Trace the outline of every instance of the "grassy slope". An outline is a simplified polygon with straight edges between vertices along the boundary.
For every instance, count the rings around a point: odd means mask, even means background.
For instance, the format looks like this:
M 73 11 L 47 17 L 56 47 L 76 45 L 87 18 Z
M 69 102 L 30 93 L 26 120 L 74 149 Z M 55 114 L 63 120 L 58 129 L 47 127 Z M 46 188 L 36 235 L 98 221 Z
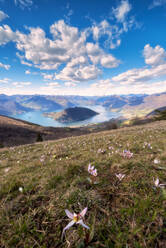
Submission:
M 65 127 L 45 127 L 41 126 L 25 121 L 3 116 L 0 115 L 0 146 L 7 147 L 26 144 L 35 143 L 37 139 L 39 132 L 44 140 L 53 140 L 68 137 L 81 135 L 93 132 L 97 132 L 103 130 L 108 130 L 114 128 L 116 128 L 116 124 L 115 126 L 112 121 L 108 122 L 104 122 L 96 125 L 94 124 L 83 127 L 71 127 L 73 128 Z
M 166 235 L 166 192 L 159 188 L 154 188 L 153 178 L 159 177 L 161 183 L 166 182 L 166 121 L 161 121 L 142 126 L 126 128 L 98 133 L 85 136 L 68 138 L 61 140 L 17 147 L 0 151 L 0 247 L 23 247 L 28 248 L 35 247 L 50 248 L 57 247 L 135 247 L 165 247 Z M 85 230 L 77 224 L 66 231 L 66 240 L 61 241 L 62 230 L 69 222 L 65 214 L 66 208 L 77 213 L 86 206 L 89 207 L 84 221 L 90 228 L 90 242 L 84 246 Z M 87 167 L 90 162 L 98 169 L 98 184 L 93 185 L 87 180 L 88 176 Z M 123 158 L 120 154 L 124 149 L 128 149 L 134 153 L 134 157 L 130 159 Z M 114 173 L 125 173 L 126 176 L 120 183 Z M 143 148 L 144 142 L 150 143 L 153 149 Z M 160 159 L 160 163 L 156 165 L 153 162 L 155 158 Z M 19 187 L 23 187 L 23 193 L 19 192 Z M 101 148 L 104 152 L 97 152 Z M 41 157 L 45 160 L 40 161 Z M 5 172 L 8 167 L 9 171 Z

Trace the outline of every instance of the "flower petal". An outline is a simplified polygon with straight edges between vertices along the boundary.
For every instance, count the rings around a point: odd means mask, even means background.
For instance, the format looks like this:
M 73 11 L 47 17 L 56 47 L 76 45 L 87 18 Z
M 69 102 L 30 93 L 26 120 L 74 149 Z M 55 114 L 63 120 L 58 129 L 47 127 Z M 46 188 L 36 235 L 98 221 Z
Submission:
M 67 216 L 71 219 L 73 219 L 74 215 L 67 209 L 66 208 L 65 212 Z
M 63 229 L 62 236 L 64 235 L 65 230 L 69 229 L 69 228 L 75 224 L 75 221 L 73 219 L 70 223 L 69 221 L 69 224 Z
M 83 223 L 83 220 L 81 220 L 76 223 L 79 224 L 83 226 L 84 228 L 89 229 L 89 227 Z
M 87 211 L 87 207 L 85 208 L 80 212 L 80 215 L 83 219 Z
M 158 178 L 154 181 L 156 188 L 159 184 L 159 179 Z

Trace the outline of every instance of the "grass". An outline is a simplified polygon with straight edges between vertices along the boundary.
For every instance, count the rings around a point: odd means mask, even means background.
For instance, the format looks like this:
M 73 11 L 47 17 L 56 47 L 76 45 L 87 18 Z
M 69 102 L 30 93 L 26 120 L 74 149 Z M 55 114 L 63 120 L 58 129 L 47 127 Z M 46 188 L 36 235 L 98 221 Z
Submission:
M 165 248 L 166 238 L 166 190 L 154 186 L 154 180 L 158 177 L 161 183 L 166 183 L 166 121 L 161 121 L 139 126 L 125 128 L 77 137 L 73 137 L 54 141 L 5 149 L 0 150 L 0 247 L 4 248 L 13 247 L 37 248 L 72 247 L 80 248 L 87 247 L 91 248 L 96 247 L 138 248 L 147 247 L 154 247 Z M 65 239 L 61 240 L 62 230 L 70 222 L 65 213 L 65 209 L 78 213 L 85 207 L 89 207 L 84 222 L 90 227 L 90 231 L 84 229 L 79 225 L 75 225 L 66 231 Z M 89 175 L 87 171 L 89 162 L 98 170 L 97 184 L 91 184 L 88 179 Z M 124 149 L 130 150 L 134 155 L 131 159 L 123 158 L 121 154 Z M 115 175 L 117 173 L 126 174 L 121 182 Z M 160 161 L 158 165 L 153 162 L 156 158 Z M 19 187 L 23 187 L 23 192 L 19 192 Z M 149 147 L 145 142 L 150 143 Z

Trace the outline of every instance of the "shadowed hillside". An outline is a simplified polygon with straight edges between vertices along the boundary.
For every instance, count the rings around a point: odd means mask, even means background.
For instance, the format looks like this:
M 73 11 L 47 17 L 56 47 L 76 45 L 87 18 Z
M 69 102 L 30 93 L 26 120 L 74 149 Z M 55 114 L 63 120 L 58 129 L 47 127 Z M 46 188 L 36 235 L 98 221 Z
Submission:
M 27 144 L 34 143 L 37 141 L 39 136 L 44 140 L 52 140 L 67 137 L 76 136 L 93 132 L 96 132 L 104 130 L 114 129 L 118 126 L 114 120 L 108 122 L 102 123 L 99 125 L 92 125 L 85 127 L 72 128 L 66 127 L 44 127 L 28 122 L 4 116 L 0 116 L 0 147 L 13 146 Z

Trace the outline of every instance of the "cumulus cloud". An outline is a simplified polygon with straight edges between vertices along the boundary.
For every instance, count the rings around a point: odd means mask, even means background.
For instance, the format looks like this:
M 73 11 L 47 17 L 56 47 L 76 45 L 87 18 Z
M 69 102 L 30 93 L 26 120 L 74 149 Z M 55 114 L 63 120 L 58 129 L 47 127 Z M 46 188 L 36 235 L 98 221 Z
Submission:
M 4 64 L 0 62 L 0 68 L 5 68 L 3 69 L 9 70 L 10 66 L 11 65 Z
M 9 16 L 2 11 L 0 9 L 0 21 L 1 21 L 9 17 Z
M 158 45 L 154 48 L 152 48 L 148 43 L 144 48 L 143 54 L 145 58 L 145 63 L 149 65 L 154 66 L 164 64 L 166 63 L 166 52 L 163 48 Z
M 45 33 L 41 28 L 31 28 L 29 29 L 30 33 L 26 35 L 20 32 L 17 32 L 17 36 L 18 38 L 16 43 L 17 49 L 23 53 L 23 55 L 21 54 L 18 55 L 23 57 L 24 55 L 25 59 L 25 60 L 32 62 L 35 67 L 42 69 L 48 69 L 46 70 L 53 69 L 57 69 L 57 67 L 62 63 L 66 63 L 69 58 L 69 56 L 65 54 L 66 50 L 61 46 L 61 42 L 56 41 L 52 41 L 52 40 L 46 38 Z
M 136 68 L 129 70 L 116 76 L 112 78 L 112 81 L 116 82 L 120 82 L 120 83 L 125 85 L 130 84 L 138 83 L 139 84 L 141 82 L 146 82 L 160 77 L 166 75 L 166 62 L 165 57 L 166 59 L 166 53 L 164 49 L 159 46 L 157 46 L 154 48 L 152 48 L 148 43 L 144 48 L 143 54 L 145 58 L 145 63 L 151 67 Z
M 33 66 L 42 70 L 57 70 L 61 65 L 61 71 L 55 74 L 54 78 L 49 74 L 42 74 L 45 80 L 59 80 L 71 82 L 79 82 L 97 79 L 102 72 L 101 67 L 109 68 L 113 68 L 119 65 L 120 61 L 111 54 L 106 52 L 100 47 L 98 43 L 88 42 L 87 41 L 90 32 L 86 29 L 80 32 L 77 27 L 73 27 L 65 23 L 64 20 L 60 20 L 54 23 L 50 28 L 50 32 L 52 35 L 52 39 L 47 38 L 44 30 L 39 27 L 35 28 L 28 28 L 28 33 L 26 34 L 17 30 L 16 32 L 13 32 L 9 26 L 5 25 L 0 28 L 0 45 L 6 44 L 8 42 L 12 41 L 16 43 L 16 47 L 19 52 L 15 53 L 20 59 L 21 63 L 28 66 Z M 104 22 L 101 24 L 103 28 L 107 28 L 107 24 L 108 23 Z M 117 44 L 120 44 L 119 40 Z
M 91 43 L 87 43 L 86 45 L 87 53 L 91 61 L 95 64 L 101 64 L 103 67 L 108 68 L 112 68 L 117 67 L 120 63 L 120 61 L 114 57 L 114 56 L 110 54 L 106 54 L 103 50 L 104 49 L 99 48 L 99 45 L 97 44 Z
M 3 45 L 11 41 L 15 41 L 16 39 L 16 35 L 11 29 L 8 25 L 2 25 L 4 26 L 0 26 L 0 45 Z
M 72 68 L 73 67 L 66 66 L 59 74 L 55 76 L 55 79 L 66 81 L 70 81 L 77 82 L 93 80 L 97 78 L 101 73 L 101 70 L 95 66 L 93 65 L 89 65 L 87 66 L 80 66 Z
M 124 22 L 127 15 L 131 9 L 131 6 L 127 0 L 122 0 L 119 6 L 118 7 L 113 9 L 113 12 L 117 20 L 117 21 L 122 22 Z
M 54 76 L 55 75 L 51 74 L 42 73 L 42 75 L 45 81 L 46 80 L 53 80 Z

